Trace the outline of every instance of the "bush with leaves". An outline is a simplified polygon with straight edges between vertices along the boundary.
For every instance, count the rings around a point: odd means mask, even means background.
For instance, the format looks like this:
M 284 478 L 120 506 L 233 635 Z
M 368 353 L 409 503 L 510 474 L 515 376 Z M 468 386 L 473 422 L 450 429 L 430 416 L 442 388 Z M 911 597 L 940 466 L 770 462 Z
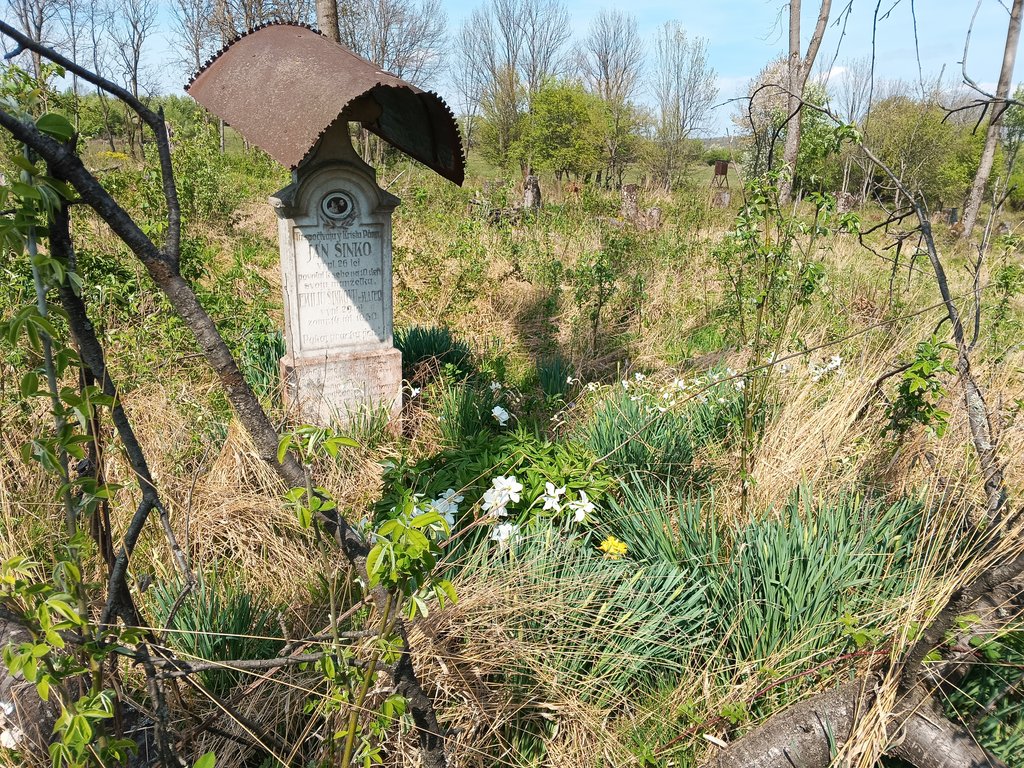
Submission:
M 942 341 L 935 335 L 917 345 L 914 358 L 905 366 L 894 398 L 886 405 L 889 422 L 883 432 L 903 436 L 913 425 L 921 425 L 938 437 L 944 435 L 949 419 L 949 413 L 938 406 L 948 392 L 941 376 L 954 373 L 955 369 L 947 353 L 955 350 L 951 343 Z

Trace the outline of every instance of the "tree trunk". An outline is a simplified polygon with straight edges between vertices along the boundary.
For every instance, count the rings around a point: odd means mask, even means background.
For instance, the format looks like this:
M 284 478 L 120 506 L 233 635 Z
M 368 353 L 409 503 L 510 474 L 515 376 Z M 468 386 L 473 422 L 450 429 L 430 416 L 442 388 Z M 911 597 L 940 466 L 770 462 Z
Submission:
M 803 88 L 800 29 L 801 0 L 790 0 L 788 72 L 787 124 L 783 158 L 783 175 L 780 181 L 780 203 L 786 203 L 790 201 L 795 172 L 801 133 L 801 116 L 800 111 Z
M 784 171 L 780 184 L 780 202 L 785 204 L 791 201 L 793 183 L 795 176 L 801 133 L 801 111 L 802 99 L 807 78 L 814 64 L 830 14 L 831 0 L 822 0 L 818 19 L 804 58 L 800 59 L 800 22 L 801 0 L 790 0 L 789 75 L 787 116 L 789 121 L 783 155 Z
M 877 678 L 866 677 L 811 697 L 772 717 L 758 729 L 740 739 L 706 763 L 706 768 L 825 768 L 833 764 L 836 749 L 843 746 L 852 734 L 857 716 L 871 706 Z M 892 718 L 887 730 L 893 746 L 886 752 L 921 768 L 1005 768 L 1002 763 L 989 755 L 961 728 L 946 718 L 931 701 L 910 699 L 899 704 L 901 715 Z
M 979 166 L 964 210 L 962 239 L 969 238 L 976 223 L 985 188 L 991 172 L 1003 114 L 1008 106 L 1006 99 L 1008 98 L 1020 33 L 1022 8 L 1024 0 L 1014 0 L 1011 12 L 1002 65 L 996 92 L 996 100 L 991 103 L 992 116 L 987 129 L 985 143 Z
M 330 39 L 337 43 L 341 44 L 337 0 L 316 0 L 316 10 L 317 24 L 320 32 Z

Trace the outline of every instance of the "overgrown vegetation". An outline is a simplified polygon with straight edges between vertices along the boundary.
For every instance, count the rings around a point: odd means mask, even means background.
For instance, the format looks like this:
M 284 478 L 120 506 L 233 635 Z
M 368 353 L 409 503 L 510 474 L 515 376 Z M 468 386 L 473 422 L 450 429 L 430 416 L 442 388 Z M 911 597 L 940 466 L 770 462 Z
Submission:
M 255 452 L 212 371 L 198 363 L 194 340 L 152 280 L 92 212 L 73 205 L 74 262 L 54 258 L 45 232 L 70 190 L 5 138 L 0 343 L 0 618 L 26 627 L 5 651 L 5 663 L 51 703 L 58 765 L 115 765 L 152 746 L 161 726 L 184 760 L 235 766 L 417 764 L 411 703 L 389 676 L 408 641 L 419 678 L 447 734 L 449 755 L 460 765 L 697 766 L 716 749 L 704 736 L 727 741 L 797 701 L 905 654 L 936 607 L 986 555 L 983 526 L 966 524 L 988 503 L 975 460 L 964 455 L 971 434 L 930 274 L 891 241 L 880 206 L 839 214 L 834 194 L 855 131 L 807 124 L 806 196 L 794 207 L 780 206 L 772 173 L 751 179 L 726 211 L 707 206 L 703 190 L 673 171 L 641 189 L 642 200 L 663 210 L 663 225 L 653 230 L 617 219 L 619 193 L 596 183 L 551 199 L 536 215 L 509 222 L 478 206 L 483 177 L 458 190 L 404 164 L 392 190 L 405 200 L 395 219 L 396 345 L 403 351 L 403 429 L 389 432 L 383 414 L 370 411 L 343 428 L 295 424 L 280 397 L 278 363 L 283 353 L 275 233 L 262 201 L 285 177 L 260 151 L 235 145 L 221 154 L 215 125 L 182 99 L 162 103 L 177 125 L 174 159 L 185 226 L 180 265 L 266 410 L 285 435 L 277 458 L 294 454 L 308 471 L 307 483 L 286 490 Z M 972 360 L 992 395 L 1004 455 L 1023 450 L 1020 239 L 1002 237 L 980 285 L 963 269 L 949 276 L 957 299 L 980 296 L 982 325 Z M 1020 765 L 1022 625 L 1015 619 L 976 643 L 976 663 L 944 705 L 1006 763 Z M 130 415 L 166 502 L 136 544 L 129 577 L 142 626 L 109 623 L 104 604 L 111 559 L 148 483 L 112 431 L 94 426 L 118 406 Z M 150 154 L 112 151 L 85 118 L 76 144 L 103 183 L 148 233 L 165 225 L 164 202 Z M 513 151 L 554 187 L 587 153 L 557 153 L 537 137 L 593 108 L 567 83 L 546 83 Z M 71 283 L 85 302 L 119 388 L 112 396 L 89 380 L 57 296 Z M 71 141 L 66 98 L 11 69 L 3 85 L 51 136 Z M 921 160 L 904 176 L 929 198 L 945 202 L 970 180 Z M 331 536 L 339 517 L 371 542 L 359 565 L 339 560 Z M 0 747 L 0 762 L 31 764 L 31 749 L 12 737 Z M 950 244 L 950 261 L 974 264 L 976 249 Z M 519 192 L 507 183 L 487 192 L 503 206 Z M 954 159 L 973 158 L 971 139 L 960 134 Z M 1007 466 L 1006 486 L 1020 491 L 1020 463 Z M 937 143 L 952 128 L 926 114 Z M 624 153 L 601 168 L 621 180 Z M 181 555 L 163 543 L 164 529 L 175 533 Z M 375 587 L 386 589 L 386 604 L 371 609 Z M 36 305 L 35 275 L 41 276 L 44 314 Z M 875 108 L 913 111 L 895 98 Z M 405 638 L 394 631 L 400 616 L 411 618 Z M 82 98 L 83 119 L 99 108 Z

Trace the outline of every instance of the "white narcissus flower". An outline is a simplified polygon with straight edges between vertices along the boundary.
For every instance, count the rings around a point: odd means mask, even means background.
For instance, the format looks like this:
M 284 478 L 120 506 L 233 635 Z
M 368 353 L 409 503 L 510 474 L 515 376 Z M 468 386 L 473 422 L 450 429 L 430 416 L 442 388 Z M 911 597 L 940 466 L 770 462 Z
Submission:
M 545 491 L 541 498 L 544 503 L 543 511 L 547 511 L 552 510 L 557 513 L 561 511 L 561 505 L 558 498 L 566 493 L 566 487 L 556 488 L 552 482 L 546 482 Z
M 518 502 L 521 498 L 520 493 L 523 489 L 523 486 L 513 474 L 509 476 L 499 476 L 492 481 L 492 484 L 495 489 L 508 493 L 511 502 Z
M 440 514 L 446 521 L 450 529 L 454 526 L 455 520 L 455 516 L 459 510 L 458 503 L 464 500 L 464 496 L 458 494 L 455 489 L 449 488 L 436 499 L 431 502 L 432 508 Z
M 510 415 L 508 411 L 500 406 L 494 406 L 491 412 L 493 417 L 498 421 L 499 426 L 505 426 L 510 419 Z
M 587 516 L 591 514 L 595 511 L 596 507 L 587 497 L 585 491 L 580 490 L 580 499 L 575 501 L 569 502 L 568 507 L 573 514 L 574 522 L 579 523 L 583 522 Z
M 492 482 L 492 487 L 484 493 L 482 508 L 490 517 L 502 517 L 507 516 L 507 504 L 521 501 L 521 493 L 523 486 L 514 475 L 496 477 Z
M 518 525 L 510 523 L 502 523 L 495 526 L 492 530 L 489 539 L 496 542 L 501 549 L 505 549 L 511 543 L 519 538 L 518 534 L 520 529 Z
M 483 495 L 481 508 L 488 516 L 498 518 L 507 516 L 507 509 L 508 499 L 506 495 L 493 488 L 486 491 Z
M 490 384 L 490 389 L 494 394 L 501 390 L 502 386 L 497 380 L 493 380 Z

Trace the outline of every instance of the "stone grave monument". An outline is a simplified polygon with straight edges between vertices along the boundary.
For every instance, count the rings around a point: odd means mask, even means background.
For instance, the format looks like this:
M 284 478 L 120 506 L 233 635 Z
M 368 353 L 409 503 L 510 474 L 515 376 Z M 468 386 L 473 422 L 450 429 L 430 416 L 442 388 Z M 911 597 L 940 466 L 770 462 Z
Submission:
M 419 90 L 305 26 L 278 23 L 261 27 L 229 44 L 194 77 L 187 90 L 194 99 L 292 171 L 292 182 L 269 200 L 277 214 L 285 315 L 286 354 L 281 364 L 286 403 L 298 420 L 324 425 L 345 420 L 364 406 L 384 406 L 396 417 L 401 409 L 401 354 L 393 345 L 392 258 L 391 214 L 400 201 L 377 184 L 375 171 L 360 158 L 351 145 L 349 122 L 355 122 L 458 185 L 464 180 L 464 158 L 456 121 L 440 96 Z
M 393 345 L 391 213 L 400 200 L 377 186 L 374 171 L 354 153 L 346 125 L 338 124 L 327 132 L 313 161 L 300 167 L 294 182 L 270 199 L 279 217 L 279 235 L 285 314 L 286 357 L 281 361 L 286 397 L 300 412 L 304 420 L 322 424 L 341 419 L 368 403 L 389 406 L 396 417 L 401 406 L 402 355 Z

